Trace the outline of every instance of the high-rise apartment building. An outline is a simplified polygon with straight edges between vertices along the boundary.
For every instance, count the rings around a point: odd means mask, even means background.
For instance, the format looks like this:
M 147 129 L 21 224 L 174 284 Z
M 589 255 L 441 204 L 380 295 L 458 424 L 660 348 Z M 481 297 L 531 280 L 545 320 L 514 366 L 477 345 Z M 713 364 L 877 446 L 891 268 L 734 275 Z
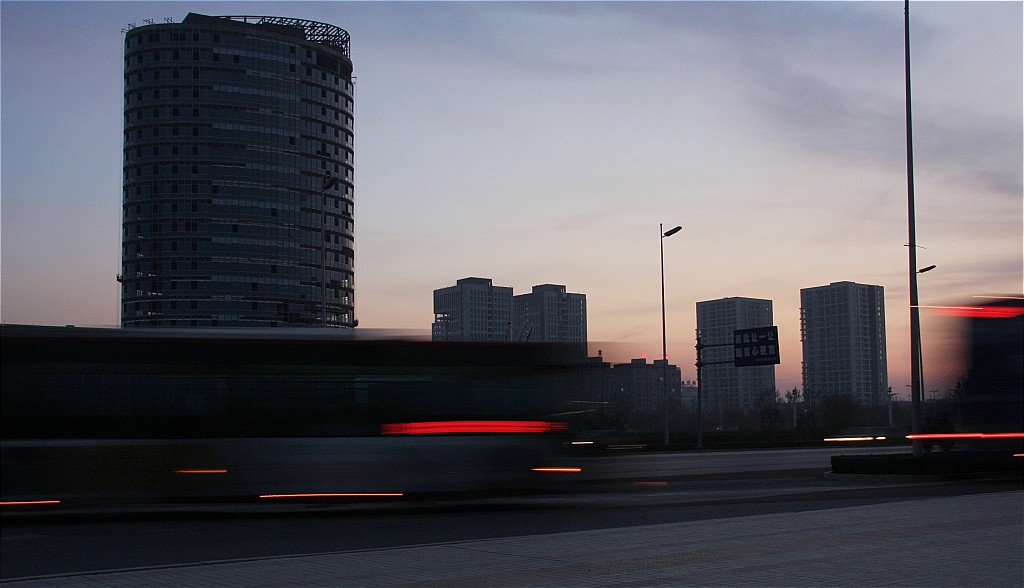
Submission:
M 432 341 L 509 341 L 512 327 L 513 288 L 509 287 L 494 286 L 489 278 L 470 277 L 457 280 L 456 285 L 435 290 L 433 294 L 434 320 L 432 327 Z
M 666 392 L 665 375 L 668 379 L 667 391 L 668 395 L 667 400 L 681 407 L 680 397 L 681 379 L 681 371 L 678 366 L 670 364 L 666 365 L 666 360 L 658 359 L 649 364 L 644 357 L 613 366 L 615 389 L 618 393 L 616 400 L 628 413 L 657 414 L 663 415 L 666 408 Z
M 803 385 L 805 397 L 813 401 L 825 396 L 847 394 L 864 403 L 877 403 L 885 400 L 888 386 L 887 375 L 884 305 L 884 294 L 882 286 L 860 284 L 844 281 L 822 286 L 801 289 L 801 336 L 803 352 Z
M 564 285 L 544 284 L 533 286 L 531 293 L 516 295 L 513 300 L 513 338 L 520 341 L 575 343 L 580 345 L 582 351 L 586 353 L 587 328 L 586 294 L 567 293 Z
M 677 418 L 679 411 L 693 411 L 695 404 L 696 389 L 694 382 L 681 380 L 681 369 L 658 358 L 649 364 L 647 358 L 636 358 L 627 363 L 614 364 L 604 361 L 604 357 L 597 355 L 580 364 L 577 408 L 586 408 L 579 413 L 579 419 L 592 429 L 629 429 L 648 432 L 663 432 L 666 409 L 666 375 L 668 383 L 668 408 L 674 428 L 683 426 Z
M 745 412 L 756 408 L 759 397 L 767 393 L 775 394 L 775 365 L 748 367 L 734 367 L 731 363 L 734 357 L 734 330 L 773 326 L 773 306 L 771 300 L 740 297 L 728 298 L 698 302 L 696 306 L 697 323 L 701 344 L 707 346 L 702 352 L 700 360 L 706 364 L 701 371 L 701 384 L 706 404 L 704 408 L 712 422 L 717 422 L 720 427 L 727 428 L 734 425 L 726 422 L 727 416 L 737 410 Z
M 208 327 L 355 326 L 354 287 L 353 81 L 348 32 L 329 24 L 291 18 L 259 16 L 209 16 L 190 14 L 180 23 L 157 23 L 133 28 L 125 34 L 124 57 L 123 214 L 121 289 L 122 326 Z

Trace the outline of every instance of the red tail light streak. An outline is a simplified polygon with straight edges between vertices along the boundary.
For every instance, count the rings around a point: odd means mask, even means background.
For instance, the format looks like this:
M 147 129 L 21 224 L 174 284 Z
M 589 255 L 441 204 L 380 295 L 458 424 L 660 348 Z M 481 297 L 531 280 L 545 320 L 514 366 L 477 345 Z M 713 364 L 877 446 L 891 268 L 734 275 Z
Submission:
M 578 473 L 582 471 L 582 469 L 577 467 L 537 467 L 535 468 L 531 468 L 531 471 L 549 473 Z
M 920 439 L 994 439 L 1019 438 L 1024 438 L 1024 432 L 1007 432 L 991 433 L 969 432 L 963 433 L 939 433 L 917 434 L 907 435 L 906 438 L 911 440 Z
M 1016 306 L 926 306 L 922 305 L 917 308 L 934 309 L 938 315 L 953 317 L 976 318 L 987 319 L 1012 318 L 1020 316 L 1024 316 L 1024 307 Z
M 62 503 L 60 500 L 32 500 L 30 501 L 0 501 L 0 506 L 14 506 L 37 505 L 54 505 Z
M 362 497 L 402 497 L 405 493 L 298 493 L 294 494 L 270 494 L 258 495 L 262 499 L 278 499 L 301 498 L 322 498 L 341 497 L 345 498 Z
M 381 430 L 382 434 L 401 434 L 412 435 L 435 434 L 478 433 L 543 433 L 567 430 L 567 424 L 563 422 L 533 421 L 472 420 L 465 421 L 448 421 L 426 422 L 398 423 L 382 425 Z

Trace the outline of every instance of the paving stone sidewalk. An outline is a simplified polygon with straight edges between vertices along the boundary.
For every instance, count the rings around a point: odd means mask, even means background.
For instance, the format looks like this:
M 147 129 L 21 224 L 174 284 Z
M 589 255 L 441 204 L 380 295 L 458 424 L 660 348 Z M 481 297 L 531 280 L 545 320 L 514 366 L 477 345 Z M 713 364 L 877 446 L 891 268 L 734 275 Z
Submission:
M 547 587 L 665 586 L 852 587 L 898 586 L 959 587 L 1024 587 L 1024 492 L 1005 492 L 791 513 L 382 549 L 222 562 L 5 581 L 12 588 L 79 586 L 92 587 L 308 587 L 331 586 L 374 587 Z

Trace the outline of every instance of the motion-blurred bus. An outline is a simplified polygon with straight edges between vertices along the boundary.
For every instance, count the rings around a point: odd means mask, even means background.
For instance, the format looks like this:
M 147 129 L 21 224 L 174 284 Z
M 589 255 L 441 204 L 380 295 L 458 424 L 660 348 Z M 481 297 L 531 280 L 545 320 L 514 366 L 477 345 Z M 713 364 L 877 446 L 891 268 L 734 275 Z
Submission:
M 931 415 L 936 424 L 926 424 L 924 434 L 920 436 L 926 443 L 947 448 L 954 447 L 978 451 L 1013 451 L 1019 454 L 1024 448 L 1024 296 L 978 296 L 970 303 L 960 306 L 939 308 L 939 314 L 962 319 L 967 362 L 967 371 L 956 397 L 946 404 L 952 414 Z
M 149 330 L 1 325 L 0 330 L 0 459 L 0 501 L 4 504 L 82 504 L 209 500 L 296 500 L 317 497 L 395 497 L 421 493 L 525 490 L 569 470 L 559 453 L 566 424 L 558 419 L 572 394 L 573 349 L 537 344 L 436 343 L 399 338 L 368 339 L 335 330 Z

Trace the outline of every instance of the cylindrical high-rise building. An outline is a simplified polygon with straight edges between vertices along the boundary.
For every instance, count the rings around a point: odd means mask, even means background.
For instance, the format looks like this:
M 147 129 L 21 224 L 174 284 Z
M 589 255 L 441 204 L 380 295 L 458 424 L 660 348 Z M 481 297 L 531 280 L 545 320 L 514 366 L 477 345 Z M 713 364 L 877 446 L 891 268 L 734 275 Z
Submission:
M 122 271 L 121 275 L 121 326 L 206 327 L 355 326 L 353 250 L 353 81 L 348 32 L 329 24 L 290 18 L 258 16 L 206 16 L 191 13 L 180 23 L 150 24 L 130 29 L 125 36 Z

